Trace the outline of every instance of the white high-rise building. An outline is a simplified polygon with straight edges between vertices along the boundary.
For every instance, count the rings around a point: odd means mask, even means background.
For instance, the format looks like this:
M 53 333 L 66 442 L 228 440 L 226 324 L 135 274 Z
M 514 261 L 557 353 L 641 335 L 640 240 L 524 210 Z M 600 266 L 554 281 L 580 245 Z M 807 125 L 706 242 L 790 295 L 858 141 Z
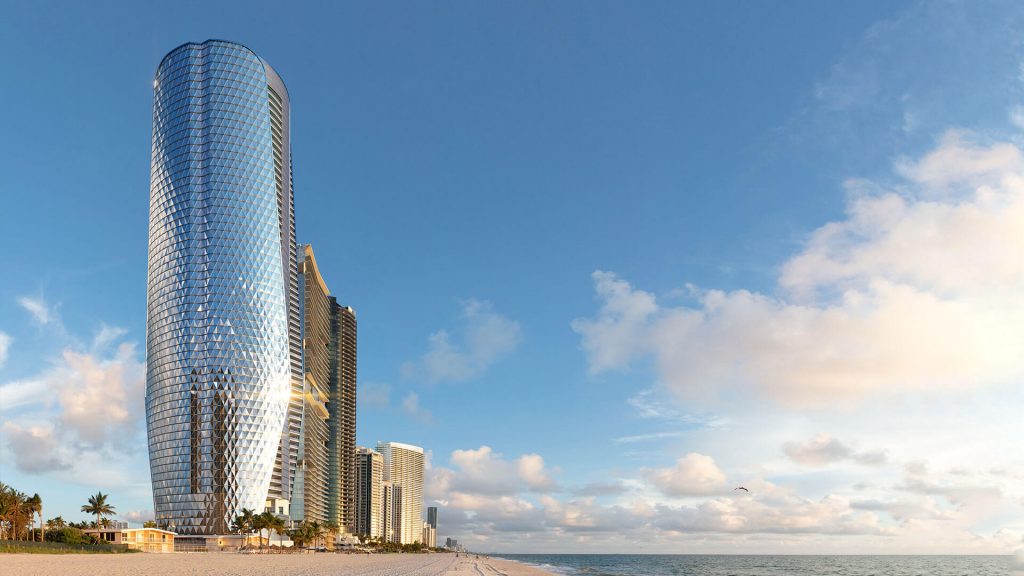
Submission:
M 424 466 L 424 450 L 420 447 L 394 442 L 379 442 L 376 449 L 383 457 L 384 480 L 390 482 L 393 488 L 400 487 L 400 518 L 396 542 L 403 544 L 422 542 Z
M 422 535 L 423 533 L 422 540 L 423 545 L 432 548 L 436 548 L 436 529 L 427 522 L 423 522 Z

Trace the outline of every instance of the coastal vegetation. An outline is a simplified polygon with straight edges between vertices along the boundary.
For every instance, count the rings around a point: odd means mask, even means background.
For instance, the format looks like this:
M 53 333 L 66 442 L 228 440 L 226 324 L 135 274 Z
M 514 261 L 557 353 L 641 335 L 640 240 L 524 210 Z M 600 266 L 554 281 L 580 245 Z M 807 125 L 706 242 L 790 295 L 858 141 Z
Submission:
M 75 544 L 49 541 L 44 542 L 22 541 L 0 541 L 0 554 L 13 553 L 44 554 L 113 554 L 138 552 L 123 545 L 119 545 L 103 543 L 97 543 L 85 534 L 87 542 Z
M 89 498 L 89 502 L 81 511 L 96 515 L 96 522 L 68 522 L 60 515 L 43 522 L 43 500 L 38 494 L 28 495 L 0 482 L 0 553 L 116 553 L 125 551 L 125 547 L 98 541 L 95 537 L 85 533 L 86 529 L 107 526 L 109 522 L 104 516 L 112 515 L 115 509 L 107 500 L 108 496 L 100 493 Z
M 29 540 L 31 529 L 31 521 L 35 514 L 33 506 L 30 502 L 30 497 L 8 485 L 0 483 L 0 539 L 7 540 L 25 541 Z

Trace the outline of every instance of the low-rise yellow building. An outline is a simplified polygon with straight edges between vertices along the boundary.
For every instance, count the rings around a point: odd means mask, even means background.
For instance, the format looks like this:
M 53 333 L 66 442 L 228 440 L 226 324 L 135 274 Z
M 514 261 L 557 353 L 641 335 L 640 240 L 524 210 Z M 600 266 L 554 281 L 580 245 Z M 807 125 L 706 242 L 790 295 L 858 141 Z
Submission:
M 93 529 L 83 530 L 87 534 L 91 535 L 102 541 L 114 544 L 124 544 L 130 549 L 139 550 L 145 552 L 173 552 L 175 533 L 157 528 L 120 529 Z

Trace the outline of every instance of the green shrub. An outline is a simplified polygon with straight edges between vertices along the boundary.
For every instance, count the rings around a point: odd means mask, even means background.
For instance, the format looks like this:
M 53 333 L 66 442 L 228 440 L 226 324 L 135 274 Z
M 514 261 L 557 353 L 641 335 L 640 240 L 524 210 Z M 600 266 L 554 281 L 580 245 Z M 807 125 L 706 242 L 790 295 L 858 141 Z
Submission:
M 45 539 L 49 542 L 55 542 L 75 545 L 84 544 L 91 544 L 95 542 L 93 538 L 77 528 L 67 527 L 56 529 L 47 531 Z

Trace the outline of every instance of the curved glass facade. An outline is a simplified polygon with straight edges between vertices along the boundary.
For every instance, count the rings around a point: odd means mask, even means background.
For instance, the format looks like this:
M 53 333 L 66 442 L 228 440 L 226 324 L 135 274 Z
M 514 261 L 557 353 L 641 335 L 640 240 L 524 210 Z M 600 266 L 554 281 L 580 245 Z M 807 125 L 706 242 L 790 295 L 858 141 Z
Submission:
M 247 47 L 213 39 L 201 44 L 187 43 L 166 55 L 155 76 L 149 238 L 146 413 L 155 513 L 159 524 L 186 535 L 227 534 L 231 519 L 244 507 L 262 512 L 269 493 L 288 492 L 289 447 L 287 420 L 294 374 L 302 370 L 297 361 L 298 331 L 293 308 L 294 230 L 287 123 L 288 97 L 278 76 Z

